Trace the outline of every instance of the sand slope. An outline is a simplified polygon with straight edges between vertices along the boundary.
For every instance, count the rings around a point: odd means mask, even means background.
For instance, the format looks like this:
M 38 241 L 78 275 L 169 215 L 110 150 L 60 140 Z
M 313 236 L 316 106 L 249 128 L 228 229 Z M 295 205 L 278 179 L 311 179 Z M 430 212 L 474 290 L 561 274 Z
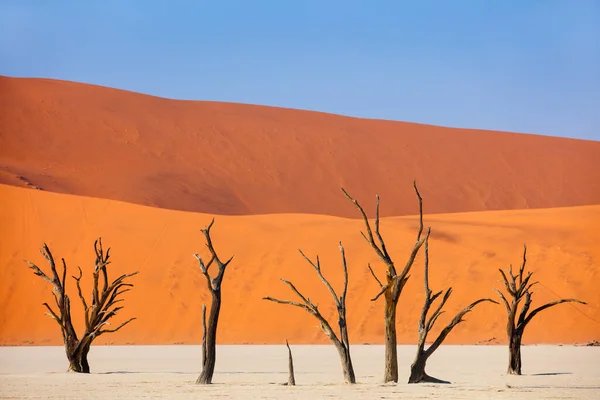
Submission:
M 122 318 L 136 315 L 139 319 L 118 333 L 101 337 L 101 343 L 150 344 L 199 343 L 201 336 L 201 304 L 210 298 L 193 256 L 195 252 L 206 253 L 199 229 L 210 221 L 210 215 L 166 210 L 109 200 L 66 195 L 0 185 L 0 196 L 3 205 L 0 209 L 0 344 L 60 344 L 60 335 L 55 323 L 45 316 L 41 303 L 51 299 L 48 284 L 32 274 L 22 261 L 26 258 L 45 266 L 37 250 L 45 240 L 57 257 L 64 257 L 73 272 L 79 264 L 88 279 L 93 259 L 92 243 L 99 234 L 112 249 L 114 274 L 137 269 L 136 287 L 128 296 Z M 383 267 L 360 236 L 361 221 L 326 216 L 296 215 L 218 216 L 214 228 L 215 245 L 222 257 L 236 254 L 225 278 L 219 337 L 219 343 L 281 343 L 286 337 L 295 343 L 326 343 L 314 320 L 303 311 L 260 300 L 265 295 L 287 297 L 291 295 L 278 278 L 289 278 L 316 303 L 328 318 L 335 314 L 329 294 L 296 250 L 299 246 L 310 256 L 320 255 L 325 275 L 331 278 L 337 288 L 341 282 L 341 267 L 337 244 L 340 239 L 346 247 L 350 272 L 348 307 L 350 338 L 353 343 L 382 343 L 382 303 L 368 301 L 378 291 L 366 267 L 369 261 L 380 274 Z M 452 285 L 455 291 L 448 304 L 448 315 L 478 297 L 495 295 L 491 288 L 499 285 L 497 268 L 519 263 L 524 242 L 528 242 L 530 265 L 541 282 L 535 293 L 535 302 L 550 301 L 559 297 L 577 297 L 589 302 L 588 306 L 562 305 L 543 313 L 530 326 L 524 338 L 525 343 L 583 342 L 600 338 L 600 246 L 600 205 L 557 209 L 471 213 L 444 215 L 426 215 L 426 224 L 432 225 L 431 256 L 431 283 L 433 290 Z M 493 342 L 504 342 L 505 310 L 500 306 L 485 304 L 474 310 L 448 338 L 448 343 L 476 343 L 496 338 Z M 401 343 L 414 342 L 416 335 L 416 323 L 422 302 L 422 261 L 419 257 L 399 306 L 399 338 Z M 401 264 L 415 239 L 416 218 L 412 217 L 391 217 L 381 221 L 391 255 Z
M 219 214 L 306 213 L 355 217 L 354 211 L 340 194 L 338 186 L 343 185 L 359 198 L 372 199 L 377 192 L 384 198 L 382 216 L 413 215 L 415 211 L 411 181 L 418 180 L 430 212 L 442 213 L 468 211 L 537 208 L 600 204 L 600 142 L 596 142 L 509 133 L 445 128 L 407 123 L 358 119 L 320 113 L 259 106 L 206 102 L 176 101 L 102 87 L 62 81 L 0 77 L 0 183 L 65 193 L 121 200 L 165 208 Z

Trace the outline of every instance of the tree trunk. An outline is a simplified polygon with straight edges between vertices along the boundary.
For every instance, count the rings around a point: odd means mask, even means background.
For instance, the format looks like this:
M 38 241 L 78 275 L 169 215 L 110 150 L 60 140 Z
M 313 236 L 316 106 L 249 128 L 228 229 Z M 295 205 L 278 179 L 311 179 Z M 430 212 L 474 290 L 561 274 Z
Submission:
M 408 382 L 409 384 L 414 383 L 422 383 L 420 382 L 433 383 L 447 384 L 451 383 L 434 377 L 429 376 L 425 371 L 426 363 L 429 356 L 426 354 L 419 354 L 415 359 L 411 367 L 411 371 L 410 376 Z
M 521 350 L 522 332 L 515 332 L 515 334 L 509 337 L 509 365 L 507 373 L 513 375 L 521 375 Z
M 418 383 L 424 381 L 428 377 L 425 371 L 426 362 L 426 358 L 421 356 L 417 356 L 411 366 L 410 375 L 408 383 Z
M 295 386 L 295 377 L 294 372 L 293 359 L 291 349 L 287 340 L 286 339 L 286 344 L 288 351 L 288 359 L 289 357 L 288 364 L 288 372 L 289 370 L 287 386 Z
M 396 313 L 397 303 L 386 300 L 384 315 L 385 323 L 385 360 L 384 383 L 391 382 L 398 383 L 398 370 L 397 347 L 396 322 Z
M 88 345 L 84 346 L 83 345 L 79 351 L 72 353 L 71 352 L 69 357 L 68 357 L 70 365 L 69 364 L 68 372 L 86 373 L 90 373 L 90 369 L 87 357 L 89 352 L 91 343 Z
M 216 356 L 216 342 L 217 326 L 221 303 L 221 294 L 220 289 L 212 291 L 212 303 L 208 323 L 208 327 L 206 337 L 206 357 L 203 361 L 203 369 L 201 374 L 196 381 L 197 384 L 211 384 L 215 366 Z
M 335 345 L 340 357 L 342 365 L 342 369 L 345 383 L 354 384 L 356 383 L 356 380 L 354 371 L 349 351 L 349 347 L 348 349 L 340 343 L 336 343 Z

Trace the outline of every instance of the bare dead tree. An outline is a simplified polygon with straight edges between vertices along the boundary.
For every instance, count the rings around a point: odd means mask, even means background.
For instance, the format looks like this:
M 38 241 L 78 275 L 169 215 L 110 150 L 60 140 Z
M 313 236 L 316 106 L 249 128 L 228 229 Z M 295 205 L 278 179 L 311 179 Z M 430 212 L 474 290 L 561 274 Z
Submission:
M 295 377 L 294 372 L 293 359 L 291 349 L 287 340 L 286 339 L 286 344 L 288 351 L 288 382 L 285 384 L 288 386 L 295 386 Z
M 322 315 L 318 309 L 318 305 L 313 304 L 310 299 L 300 293 L 296 287 L 289 281 L 281 279 L 303 302 L 298 302 L 287 300 L 281 300 L 267 296 L 263 299 L 282 304 L 286 304 L 301 308 L 305 310 L 312 315 L 319 321 L 321 329 L 332 342 L 340 355 L 344 379 L 346 383 L 352 384 L 356 383 L 355 375 L 351 359 L 346 316 L 346 299 L 348 284 L 348 273 L 345 252 L 341 242 L 340 241 L 339 246 L 341 254 L 344 274 L 344 283 L 342 295 L 339 297 L 329 282 L 322 274 L 319 256 L 316 257 L 316 263 L 311 260 L 299 249 L 301 256 L 311 265 L 318 275 L 320 279 L 329 291 L 333 298 L 337 309 L 338 315 L 339 338 L 329 323 Z
M 428 359 L 439 347 L 455 326 L 464 321 L 462 318 L 474 308 L 477 304 L 488 301 L 497 304 L 497 302 L 489 298 L 478 299 L 460 311 L 439 334 L 430 346 L 426 350 L 425 347 L 427 337 L 440 315 L 444 313 L 443 308 L 452 293 L 452 287 L 448 288 L 443 295 L 442 300 L 429 317 L 427 315 L 435 300 L 442 295 L 443 291 L 439 291 L 434 294 L 429 287 L 429 245 L 430 229 L 428 229 L 425 240 L 424 284 L 425 290 L 425 300 L 419 321 L 419 337 L 417 347 L 417 351 L 415 359 L 411 366 L 411 371 L 408 383 L 432 382 L 433 383 L 451 383 L 429 376 L 425 371 L 426 363 Z
M 201 230 L 205 238 L 207 247 L 211 255 L 210 259 L 206 264 L 198 254 L 194 255 L 198 262 L 201 271 L 207 281 L 208 288 L 212 296 L 212 300 L 208 323 L 208 329 L 206 325 L 206 307 L 203 305 L 203 358 L 202 362 L 203 366 L 202 371 L 196 382 L 198 384 L 211 384 L 215 366 L 216 358 L 216 342 L 217 328 L 221 304 L 221 287 L 223 278 L 226 268 L 233 258 L 233 255 L 225 262 L 221 261 L 214 248 L 210 234 L 210 231 L 214 223 L 214 217 L 210 224 Z M 209 269 L 214 262 L 219 269 L 216 275 L 213 279 L 209 273 Z
M 538 313 L 549 308 L 562 303 L 575 302 L 582 304 L 588 304 L 580 300 L 572 298 L 562 299 L 548 303 L 536 308 L 529 312 L 531 306 L 533 293 L 530 289 L 539 282 L 530 282 L 533 272 L 529 272 L 524 276 L 527 259 L 527 248 L 524 244 L 523 258 L 521 266 L 517 275 L 513 275 L 512 264 L 509 266 L 508 275 L 501 269 L 499 269 L 506 290 L 511 299 L 510 303 L 502 292 L 495 288 L 506 308 L 508 316 L 507 325 L 507 333 L 509 344 L 509 363 L 507 373 L 514 375 L 521 375 L 522 362 L 520 349 L 525 328 Z M 519 303 L 524 299 L 524 303 L 519 313 L 518 311 Z
M 349 195 L 343 187 L 341 189 L 345 195 L 358 209 L 365 224 L 366 232 L 360 232 L 386 266 L 386 276 L 385 283 L 380 280 L 374 272 L 370 265 L 368 267 L 372 275 L 380 287 L 379 293 L 370 300 L 375 301 L 383 295 L 385 302 L 384 315 L 385 337 L 385 361 L 384 382 L 398 382 L 397 338 L 396 327 L 396 315 L 397 305 L 402 291 L 409 277 L 409 273 L 418 252 L 426 239 L 422 237 L 423 227 L 423 216 L 422 199 L 415 181 L 413 185 L 419 204 L 419 219 L 420 225 L 417 235 L 416 241 L 402 270 L 398 273 L 394 262 L 388 252 L 382 235 L 380 231 L 379 206 L 380 197 L 376 195 L 376 213 L 374 227 L 374 233 L 365 211 L 357 201 Z
M 121 295 L 130 290 L 134 285 L 125 282 L 127 278 L 137 275 L 138 271 L 128 274 L 124 274 L 111 281 L 109 280 L 107 268 L 110 256 L 110 247 L 105 253 L 100 238 L 93 243 L 96 257 L 93 275 L 93 283 L 91 301 L 89 305 L 84 296 L 80 285 L 83 272 L 79 266 L 79 276 L 73 276 L 84 311 L 85 331 L 79 339 L 72 322 L 71 306 L 70 299 L 66 292 L 66 285 L 67 265 L 64 258 L 62 258 L 62 274 L 58 273 L 54 258 L 45 242 L 40 251 L 50 266 L 52 278 L 43 272 L 35 263 L 25 260 L 34 273 L 53 285 L 52 293 L 58 310 L 53 309 L 48 303 L 42 303 L 48 310 L 47 315 L 57 322 L 61 330 L 69 366 L 68 371 L 83 373 L 90 373 L 90 368 L 87 358 L 92 342 L 102 334 L 115 332 L 137 318 L 131 318 L 112 329 L 106 329 L 110 324 L 109 320 L 125 307 L 115 305 L 124 300 Z

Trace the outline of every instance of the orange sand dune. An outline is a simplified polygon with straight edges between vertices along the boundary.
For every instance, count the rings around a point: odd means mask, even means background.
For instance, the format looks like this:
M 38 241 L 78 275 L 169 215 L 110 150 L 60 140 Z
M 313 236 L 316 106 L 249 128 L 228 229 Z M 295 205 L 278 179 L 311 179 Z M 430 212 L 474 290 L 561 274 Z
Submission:
M 600 204 L 600 142 L 586 141 L 510 133 L 446 128 L 408 123 L 351 118 L 321 113 L 250 105 L 170 100 L 108 88 L 63 81 L 0 77 L 0 183 L 39 188 L 50 191 L 120 200 L 171 209 L 220 214 L 307 213 L 355 217 L 355 212 L 340 194 L 338 186 L 343 185 L 357 197 L 371 200 L 376 192 L 385 199 L 382 216 L 411 215 L 415 211 L 411 186 L 412 179 L 418 180 L 430 212 L 440 213 L 508 209 L 540 208 Z
M 100 343 L 145 344 L 199 343 L 201 339 L 201 304 L 210 298 L 193 256 L 196 251 L 206 255 L 203 239 L 199 230 L 211 220 L 209 215 L 167 210 L 102 199 L 66 195 L 0 185 L 0 196 L 3 205 L 0 209 L 0 344 L 60 344 L 60 334 L 55 323 L 45 316 L 41 302 L 52 300 L 48 285 L 33 274 L 22 261 L 27 258 L 45 267 L 38 250 L 44 240 L 57 257 L 65 257 L 73 273 L 78 264 L 88 279 L 93 260 L 92 241 L 101 234 L 105 244 L 112 246 L 113 274 L 139 270 L 134 290 L 127 294 L 126 307 L 121 317 L 137 316 L 138 320 L 118 333 L 101 337 Z M 350 277 L 348 304 L 350 338 L 353 343 L 382 343 L 382 303 L 368 301 L 378 290 L 365 265 L 370 262 L 381 275 L 383 267 L 360 235 L 361 220 L 301 214 L 250 216 L 217 216 L 213 230 L 215 245 L 222 258 L 235 254 L 224 281 L 219 343 L 280 343 L 286 338 L 295 343 L 326 343 L 315 321 L 302 310 L 261 300 L 265 294 L 289 299 L 290 293 L 279 278 L 290 278 L 299 289 L 320 305 L 325 316 L 333 318 L 335 312 L 329 294 L 297 251 L 300 246 L 308 256 L 320 255 L 324 274 L 331 278 L 335 287 L 341 284 L 341 266 L 337 244 L 340 239 L 346 247 Z M 492 287 L 499 287 L 497 268 L 520 263 L 523 242 L 528 242 L 529 265 L 541 282 L 534 295 L 537 304 L 561 297 L 576 297 L 589 302 L 587 306 L 566 304 L 544 312 L 530 326 L 525 336 L 525 343 L 583 342 L 600 339 L 600 246 L 600 206 L 583 206 L 574 208 L 469 213 L 446 215 L 426 215 L 425 223 L 432 227 L 431 252 L 431 286 L 435 291 L 452 285 L 454 291 L 441 322 L 445 323 L 451 314 L 478 297 L 495 296 Z M 501 305 L 482 304 L 448 338 L 448 343 L 504 342 L 505 312 Z M 419 256 L 399 306 L 399 338 L 401 343 L 415 342 L 416 323 L 423 299 L 422 260 Z M 391 254 L 401 264 L 415 239 L 417 219 L 413 217 L 391 217 L 382 220 L 382 228 Z M 77 316 L 81 312 L 72 283 L 70 288 Z

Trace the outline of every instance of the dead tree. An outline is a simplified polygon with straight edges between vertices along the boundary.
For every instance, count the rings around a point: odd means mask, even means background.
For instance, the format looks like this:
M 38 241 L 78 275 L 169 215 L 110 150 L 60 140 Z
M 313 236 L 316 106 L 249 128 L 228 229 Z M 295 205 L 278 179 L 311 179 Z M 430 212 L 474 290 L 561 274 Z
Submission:
M 526 244 L 524 247 L 522 264 L 517 275 L 513 275 L 512 264 L 509 266 L 508 275 L 501 269 L 499 269 L 506 290 L 511 298 L 510 303 L 502 292 L 498 289 L 494 289 L 499 295 L 506 308 L 508 316 L 507 325 L 507 333 L 509 345 L 509 363 L 507 373 L 514 375 L 521 375 L 521 344 L 524 331 L 526 327 L 537 314 L 542 311 L 559 304 L 569 302 L 576 302 L 582 304 L 587 304 L 580 300 L 571 298 L 567 299 L 562 299 L 542 305 L 529 312 L 531 305 L 533 292 L 530 289 L 539 282 L 530 282 L 533 272 L 529 271 L 525 277 L 524 275 L 527 258 L 526 256 L 527 250 Z M 519 303 L 524 300 L 525 301 L 519 313 L 518 311 Z
M 48 246 L 44 243 L 40 251 L 50 266 L 52 278 L 43 272 L 36 264 L 26 261 L 29 267 L 33 270 L 35 275 L 39 276 L 53 285 L 53 294 L 57 309 L 53 309 L 48 303 L 42 303 L 48 310 L 47 314 L 58 323 L 61 329 L 64 344 L 69 365 L 68 371 L 83 373 L 89 373 L 90 369 L 87 357 L 92 343 L 95 339 L 103 334 L 117 331 L 135 319 L 131 318 L 123 322 L 114 329 L 106 329 L 110 324 L 109 320 L 125 307 L 115 305 L 124 300 L 120 296 L 131 289 L 134 285 L 125 282 L 127 278 L 134 276 L 137 272 L 122 275 L 112 281 L 109 280 L 107 268 L 110 255 L 110 247 L 105 253 L 102 246 L 101 237 L 93 243 L 96 256 L 93 278 L 93 283 L 91 301 L 89 305 L 84 296 L 80 284 L 83 273 L 79 266 L 79 276 L 73 276 L 84 311 L 85 330 L 82 336 L 78 336 L 72 322 L 71 306 L 70 299 L 66 292 L 66 286 L 67 264 L 62 257 L 62 274 L 58 273 L 54 258 Z
M 366 233 L 360 232 L 386 266 L 386 278 L 384 283 L 377 277 L 370 265 L 368 267 L 372 275 L 380 287 L 379 293 L 370 300 L 374 301 L 383 295 L 385 300 L 384 316 L 385 336 L 385 361 L 384 382 L 398 382 L 397 338 L 396 327 L 396 309 L 402 291 L 409 277 L 409 273 L 418 252 L 426 239 L 422 237 L 423 227 L 423 221 L 422 200 L 415 181 L 413 185 L 419 204 L 419 220 L 420 224 L 415 243 L 402 270 L 398 273 L 394 262 L 388 252 L 383 238 L 380 232 L 379 207 L 379 196 L 376 196 L 376 213 L 374 226 L 375 234 L 365 212 L 356 199 L 355 201 L 345 190 L 341 188 L 346 197 L 357 207 L 365 223 Z
M 442 295 L 443 291 L 439 291 L 434 294 L 429 287 L 429 244 L 430 228 L 425 238 L 424 284 L 425 290 L 425 300 L 419 321 L 419 336 L 416 356 L 412 365 L 408 383 L 432 382 L 433 383 L 450 383 L 430 376 L 425 371 L 426 363 L 428 359 L 442 343 L 455 326 L 464 321 L 462 318 L 474 308 L 477 304 L 488 301 L 497 304 L 497 302 L 489 298 L 478 299 L 459 312 L 439 334 L 433 343 L 426 349 L 425 348 L 427 337 L 439 317 L 444 311 L 442 310 L 452 292 L 452 287 L 448 288 L 443 295 L 442 300 L 429 317 L 427 315 L 435 300 Z
M 288 386 L 295 386 L 295 379 L 294 372 L 293 359 L 291 349 L 287 340 L 286 339 L 286 344 L 288 351 L 288 382 L 285 384 Z
M 316 263 L 311 260 L 300 250 L 300 254 L 314 269 L 323 283 L 328 289 L 334 300 L 338 314 L 339 337 L 334 331 L 330 324 L 322 315 L 318 309 L 318 305 L 313 304 L 310 299 L 300 293 L 296 287 L 289 281 L 281 279 L 303 302 L 298 302 L 287 300 L 281 300 L 267 296 L 263 299 L 282 304 L 286 304 L 298 307 L 304 309 L 319 321 L 321 329 L 332 342 L 340 355 L 344 379 L 346 383 L 352 384 L 356 383 L 355 375 L 351 359 L 346 316 L 346 299 L 348 284 L 348 273 L 344 249 L 340 241 L 339 246 L 341 252 L 344 275 L 344 285 L 342 295 L 339 297 L 329 282 L 322 274 L 319 256 L 316 257 Z
M 206 324 L 205 313 L 206 308 L 203 304 L 203 351 L 202 362 L 203 366 L 202 371 L 196 382 L 198 384 L 211 384 L 215 366 L 216 358 L 216 342 L 217 328 L 221 304 L 221 287 L 223 278 L 226 268 L 233 258 L 232 255 L 224 264 L 218 256 L 214 248 L 210 234 L 210 231 L 214 223 L 214 217 L 210 224 L 201 230 L 205 237 L 207 247 L 211 255 L 210 259 L 206 264 L 198 254 L 194 255 L 198 262 L 201 272 L 205 276 L 212 300 L 207 328 Z M 209 269 L 214 262 L 219 269 L 216 275 L 213 279 L 209 273 Z

